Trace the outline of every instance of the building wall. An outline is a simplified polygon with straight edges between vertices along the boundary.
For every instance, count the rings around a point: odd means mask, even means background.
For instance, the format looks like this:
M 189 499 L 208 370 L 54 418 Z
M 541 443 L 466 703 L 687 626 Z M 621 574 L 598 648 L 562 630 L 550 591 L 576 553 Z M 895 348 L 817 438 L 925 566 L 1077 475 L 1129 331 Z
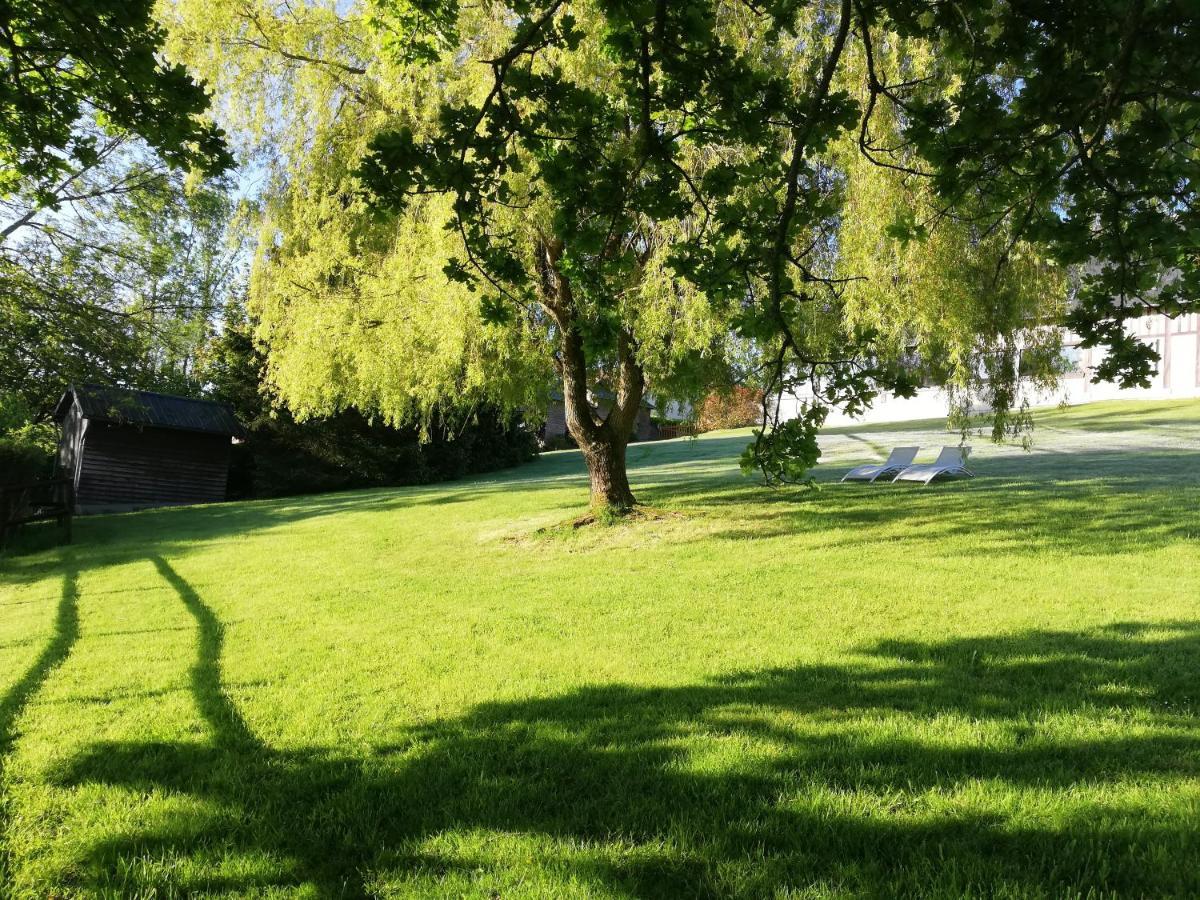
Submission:
M 76 487 L 77 503 L 81 512 L 95 512 L 219 501 L 225 500 L 230 441 L 228 436 L 154 428 L 111 425 L 88 421 L 84 432 Z
M 567 434 L 564 405 L 561 401 L 551 400 L 547 410 L 546 421 L 541 432 L 542 440 L 547 441 Z M 658 430 L 652 421 L 651 410 L 646 406 L 642 406 L 639 410 L 634 429 L 634 435 L 637 441 L 653 440 L 657 438 Z M 611 408 L 610 401 L 601 401 L 597 406 L 597 412 L 602 416 L 606 416 Z
M 1086 349 L 1078 346 L 1079 338 L 1071 333 L 1064 333 L 1064 353 L 1075 365 L 1074 370 L 1063 378 L 1059 390 L 1045 398 L 1052 402 L 1064 397 L 1071 404 L 1098 400 L 1143 398 L 1149 399 L 1200 397 L 1200 314 L 1189 314 L 1172 320 L 1163 315 L 1147 316 L 1126 323 L 1128 333 L 1155 347 L 1161 358 L 1149 388 L 1123 389 L 1112 383 L 1090 383 L 1096 367 L 1105 358 L 1105 351 L 1100 348 Z
M 1030 404 L 1041 406 L 1065 402 L 1072 405 L 1103 400 L 1130 399 L 1180 399 L 1200 397 L 1200 314 L 1189 314 L 1172 320 L 1162 315 L 1146 316 L 1126 322 L 1126 330 L 1143 341 L 1154 345 L 1162 358 L 1149 388 L 1122 389 L 1116 384 L 1105 382 L 1095 384 L 1091 382 L 1096 367 L 1104 358 L 1104 350 L 1080 348 L 1078 336 L 1067 332 L 1063 334 L 1064 356 L 1073 366 L 1073 370 L 1062 378 L 1057 389 L 1050 392 L 1030 393 Z M 856 419 L 835 410 L 831 412 L 825 425 L 833 427 L 856 424 L 870 424 L 946 417 L 949 404 L 947 394 L 939 388 L 921 388 L 913 398 L 880 397 L 867 413 Z M 794 418 L 803 397 L 785 397 L 781 406 L 781 418 Z
M 562 401 L 552 400 L 548 406 L 545 424 L 542 432 L 544 439 L 550 439 L 566 435 L 567 431 L 564 406 Z
M 641 441 L 656 440 L 659 436 L 657 427 L 653 422 L 650 409 L 644 406 L 639 409 L 634 429 L 634 435 L 637 441 Z

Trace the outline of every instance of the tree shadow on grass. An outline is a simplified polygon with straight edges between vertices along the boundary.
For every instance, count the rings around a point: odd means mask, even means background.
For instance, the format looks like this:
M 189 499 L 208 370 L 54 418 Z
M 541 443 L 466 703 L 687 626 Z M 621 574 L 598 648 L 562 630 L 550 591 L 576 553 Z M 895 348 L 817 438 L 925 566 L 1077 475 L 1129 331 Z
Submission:
M 1200 514 L 1194 513 L 1195 503 L 1163 504 L 1161 493 L 1185 491 L 1200 496 L 1200 456 L 1197 452 L 1112 448 L 1062 453 L 1042 450 L 1029 454 L 980 455 L 977 480 L 920 487 L 912 484 L 833 485 L 851 467 L 847 461 L 820 465 L 813 472 L 824 491 L 776 491 L 741 476 L 732 462 L 749 439 L 745 432 L 630 446 L 630 471 L 638 497 L 649 505 L 696 508 L 753 505 L 759 510 L 721 532 L 732 539 L 779 536 L 829 526 L 862 529 L 897 523 L 956 533 L 976 531 L 1002 542 L 1026 540 L 1018 531 L 1029 527 L 1034 541 L 1062 547 L 1089 545 L 1106 551 L 1135 535 L 1168 539 L 1200 533 Z M 77 542 L 87 548 L 77 561 L 83 567 L 116 565 L 142 559 L 149 553 L 170 555 L 296 523 L 349 513 L 388 513 L 469 503 L 514 490 L 544 492 L 578 486 L 580 508 L 585 501 L 586 477 L 579 453 L 565 453 L 517 469 L 462 482 L 152 511 L 117 517 L 84 517 L 77 522 Z M 0 584 L 30 583 L 61 572 L 61 558 L 40 553 L 59 538 L 52 522 L 20 532 L 0 564 Z M 834 513 L 831 517 L 812 517 L 817 509 Z
M 577 485 L 581 489 L 580 506 L 586 504 L 587 473 L 579 451 L 571 451 L 510 468 L 472 475 L 460 479 L 427 484 L 361 488 L 327 493 L 152 509 L 76 517 L 74 527 L 76 543 L 131 558 L 144 557 L 146 548 L 166 554 L 192 543 L 239 536 L 292 523 L 352 512 L 387 512 L 467 503 L 516 490 L 523 492 L 549 491 Z M 56 523 L 33 523 L 18 530 L 5 551 L 0 554 L 0 584 L 37 580 L 45 567 L 42 560 L 22 567 L 20 558 L 44 552 L 62 542 Z
M 1035 436 L 1037 428 L 1068 429 L 1110 433 L 1125 432 L 1153 428 L 1167 428 L 1196 423 L 1196 414 L 1200 408 L 1194 401 L 1164 401 L 1151 405 L 1143 403 L 1138 408 L 1135 416 L 1130 416 L 1128 410 L 1122 407 L 1122 401 L 1107 401 L 1097 404 L 1087 404 L 1055 411 L 1054 417 L 1047 422 L 1047 411 L 1035 412 Z
M 808 888 L 864 896 L 1065 896 L 1077 894 L 1196 895 L 1200 888 L 1200 821 L 1153 806 L 1139 786 L 1194 786 L 1200 767 L 1194 674 L 1200 661 L 1200 623 L 1116 627 L 1089 634 L 1045 631 L 938 643 L 892 642 L 864 649 L 862 664 L 816 665 L 742 673 L 694 685 L 666 687 L 599 686 L 542 699 L 483 703 L 462 716 L 412 729 L 401 742 L 358 757 L 274 750 L 254 735 L 221 684 L 222 625 L 190 585 L 161 557 L 154 562 L 197 622 L 197 652 L 190 671 L 192 691 L 210 737 L 204 743 L 97 743 L 65 765 L 56 778 L 63 785 L 102 784 L 209 800 L 210 814 L 189 813 L 99 843 L 65 875 L 79 891 L 100 893 L 113 888 L 168 894 L 304 889 L 323 897 L 372 895 L 393 879 L 415 893 L 487 893 L 506 883 L 519 894 L 602 892 L 642 896 L 761 896 Z M 525 841 L 516 851 L 489 856 L 489 841 L 463 850 L 463 835 Z M 947 716 L 975 723 L 985 736 L 954 741 L 943 733 Z M 241 858 L 271 861 L 254 875 L 233 873 L 219 861 Z M 1054 724 L 1057 713 L 1084 725 Z
M 66 659 L 79 636 L 77 571 L 68 563 L 68 569 L 62 577 L 62 589 L 49 641 L 31 666 L 0 700 L 0 773 L 16 736 L 15 726 L 17 720 L 30 701 L 56 668 Z
M 188 552 L 201 545 L 210 546 L 226 540 L 243 540 L 248 536 L 301 522 L 317 521 L 347 513 L 386 514 L 421 508 L 440 507 L 473 502 L 514 488 L 514 481 L 479 483 L 445 483 L 429 486 L 367 489 L 323 495 L 181 507 L 169 507 L 112 515 L 83 516 L 75 520 L 76 565 L 85 570 L 141 561 L 150 553 L 169 554 Z M 62 572 L 62 551 L 53 552 L 62 540 L 57 524 L 46 522 L 23 526 L 0 556 L 0 586 L 30 584 Z M 563 487 L 560 483 L 531 481 L 519 483 L 520 491 L 550 490 Z
M 1088 401 L 1077 405 L 1041 405 L 1030 410 L 1034 420 L 1033 440 L 1037 443 L 1040 429 L 1059 430 L 1063 428 L 1112 433 L 1141 430 L 1158 427 L 1172 427 L 1195 422 L 1195 415 L 1199 408 L 1194 400 L 1166 400 L 1153 403 L 1138 401 L 1131 409 L 1128 400 Z M 932 418 L 884 423 L 852 423 L 822 429 L 821 434 L 851 436 L 862 433 L 940 432 L 957 437 L 959 429 L 950 427 L 946 416 Z M 990 434 L 991 424 L 987 416 L 974 416 L 969 429 L 984 439 Z
M 50 638 L 34 662 L 0 699 L 0 792 L 4 789 L 7 764 L 18 736 L 17 722 L 29 703 L 58 667 L 66 660 L 79 636 L 77 573 L 68 559 L 67 570 L 63 576 L 61 593 Z M 0 896 L 3 896 L 9 867 L 7 863 L 8 845 L 5 839 L 9 824 L 8 798 L 0 793 Z

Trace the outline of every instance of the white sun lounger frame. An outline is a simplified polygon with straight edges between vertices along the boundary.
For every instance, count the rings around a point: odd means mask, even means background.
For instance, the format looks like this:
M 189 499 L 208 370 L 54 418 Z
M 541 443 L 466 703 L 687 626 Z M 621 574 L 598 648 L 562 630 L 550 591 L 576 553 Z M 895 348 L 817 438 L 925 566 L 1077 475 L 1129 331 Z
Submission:
M 890 453 L 886 461 L 882 464 L 861 465 L 851 470 L 845 474 L 841 481 L 864 481 L 873 482 L 882 476 L 895 474 L 906 468 L 911 466 L 920 448 L 913 446 L 908 447 L 896 447 Z
M 965 466 L 966 460 L 971 450 L 970 446 L 944 446 L 934 463 L 909 465 L 896 475 L 893 481 L 915 481 L 927 485 L 939 476 L 954 477 L 974 477 L 974 473 Z

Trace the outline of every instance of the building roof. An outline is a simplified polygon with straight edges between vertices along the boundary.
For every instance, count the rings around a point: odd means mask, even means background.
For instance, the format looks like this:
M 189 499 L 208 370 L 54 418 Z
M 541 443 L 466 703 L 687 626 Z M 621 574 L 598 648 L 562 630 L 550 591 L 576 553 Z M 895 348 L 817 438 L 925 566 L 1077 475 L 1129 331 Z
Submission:
M 615 399 L 615 394 L 611 391 L 604 388 L 596 387 L 588 390 L 589 399 L 592 404 L 603 402 L 612 403 Z M 641 408 L 655 409 L 655 404 L 651 398 L 644 394 L 639 404 Z M 563 402 L 563 394 L 560 389 L 555 388 L 550 391 L 549 398 L 554 402 Z
M 245 437 L 245 430 L 236 419 L 230 407 L 225 404 L 126 388 L 91 385 L 72 386 L 67 389 L 55 410 L 55 418 L 61 422 L 75 401 L 79 403 L 83 418 L 107 423 L 169 429 L 241 437 Z

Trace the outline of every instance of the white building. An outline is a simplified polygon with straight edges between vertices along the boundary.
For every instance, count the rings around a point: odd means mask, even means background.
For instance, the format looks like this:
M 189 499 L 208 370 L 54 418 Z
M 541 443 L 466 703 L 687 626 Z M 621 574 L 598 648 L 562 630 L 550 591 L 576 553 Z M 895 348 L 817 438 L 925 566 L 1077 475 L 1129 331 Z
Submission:
M 1122 389 L 1117 384 L 1106 382 L 1092 383 L 1092 377 L 1105 352 L 1103 348 L 1086 349 L 1079 346 L 1078 336 L 1066 331 L 1063 336 L 1063 355 L 1072 368 L 1061 380 L 1057 390 L 1029 397 L 1032 406 L 1045 406 L 1065 402 L 1070 405 L 1102 400 L 1125 399 L 1178 399 L 1200 397 L 1200 314 L 1180 315 L 1173 320 L 1163 315 L 1150 315 L 1126 321 L 1126 330 L 1140 340 L 1155 347 L 1160 356 L 1157 372 L 1152 379 L 1150 387 Z M 837 410 L 831 411 L 826 423 L 830 427 L 854 424 L 869 424 L 946 417 L 948 410 L 948 397 L 941 388 L 920 388 L 912 399 L 880 396 L 868 412 L 856 420 Z M 792 418 L 805 396 L 785 397 L 781 405 L 781 418 Z

